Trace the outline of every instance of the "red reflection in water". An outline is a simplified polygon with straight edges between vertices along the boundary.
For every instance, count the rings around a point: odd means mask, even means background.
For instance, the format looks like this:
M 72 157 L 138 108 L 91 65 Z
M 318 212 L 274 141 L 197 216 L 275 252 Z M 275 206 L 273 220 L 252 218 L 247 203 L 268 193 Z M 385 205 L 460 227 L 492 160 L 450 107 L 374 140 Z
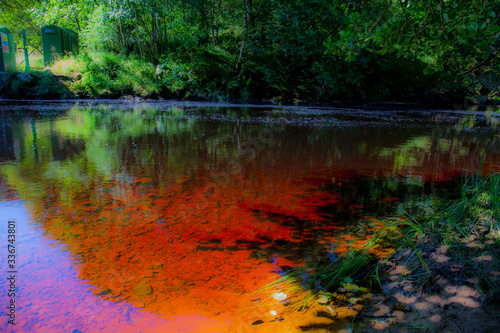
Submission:
M 141 184 L 146 183 L 143 178 L 134 181 L 132 186 L 117 182 L 97 186 L 93 191 L 70 201 L 58 200 L 42 205 L 31 205 L 32 216 L 39 216 L 44 229 L 51 238 L 64 241 L 69 251 L 78 257 L 79 263 L 73 262 L 64 254 L 57 252 L 56 245 L 50 254 L 42 250 L 26 256 L 36 262 L 40 256 L 61 256 L 53 266 L 43 270 L 43 280 L 38 284 L 31 284 L 35 290 L 42 290 L 43 294 L 30 293 L 29 300 L 44 310 L 42 314 L 46 320 L 37 319 L 38 313 L 27 316 L 20 326 L 37 331 L 60 329 L 67 323 L 73 325 L 81 324 L 86 328 L 83 332 L 103 329 L 107 331 L 122 330 L 123 315 L 128 318 L 140 308 L 167 318 L 189 318 L 189 325 L 180 323 L 180 319 L 170 322 L 155 321 L 148 326 L 160 330 L 171 327 L 200 324 L 209 317 L 217 319 L 205 325 L 219 325 L 216 331 L 234 330 L 240 321 L 248 324 L 255 314 L 244 310 L 254 306 L 241 296 L 251 293 L 276 278 L 273 272 L 283 266 L 292 266 L 296 263 L 279 256 L 268 262 L 252 257 L 254 247 L 257 243 L 264 249 L 275 240 L 294 241 L 291 227 L 273 223 L 244 207 L 240 198 L 244 197 L 238 184 L 229 182 L 207 201 L 200 204 L 192 200 L 192 190 L 187 188 L 172 195 L 168 192 L 161 193 L 155 188 Z M 320 204 L 336 202 L 333 195 L 315 193 L 305 199 L 289 194 L 274 197 L 276 205 L 259 204 L 264 215 L 282 214 L 295 219 L 322 220 L 317 210 Z M 89 312 L 92 307 L 98 308 L 97 323 L 108 317 L 106 324 L 90 324 L 66 313 Z M 146 315 L 138 315 L 131 327 L 149 327 L 140 322 Z M 77 270 L 79 279 L 91 285 L 92 293 L 75 278 L 72 268 Z M 57 309 L 51 310 L 53 299 L 67 299 L 61 305 L 53 304 Z M 257 319 L 270 314 L 264 300 L 258 305 L 268 310 Z M 295 186 L 293 193 L 307 193 L 306 189 Z M 245 190 L 260 191 L 253 185 Z M 73 280 L 59 278 L 70 274 Z M 59 280 L 64 284 L 54 288 Z
M 42 237 L 40 230 L 30 229 L 26 221 L 21 234 L 33 239 L 23 251 L 20 261 L 30 262 L 22 269 L 29 284 L 23 285 L 23 297 L 20 306 L 26 309 L 19 322 L 20 331 L 44 332 L 79 329 L 83 332 L 123 332 L 136 330 L 166 332 L 181 329 L 190 332 L 233 332 L 241 325 L 246 327 L 254 320 L 268 317 L 273 305 L 267 300 L 260 301 L 256 310 L 248 295 L 276 278 L 275 272 L 284 266 L 293 267 L 301 262 L 277 255 L 266 261 L 253 256 L 256 249 L 280 248 L 279 241 L 300 250 L 302 242 L 312 240 L 327 248 L 336 239 L 341 240 L 338 252 L 353 246 L 360 246 L 366 241 L 350 235 L 340 235 L 334 239 L 335 231 L 344 230 L 333 214 L 321 211 L 323 207 L 347 206 L 350 211 L 361 209 L 362 205 L 340 198 L 338 194 L 324 190 L 324 186 L 349 178 L 351 171 L 340 173 L 327 173 L 292 182 L 289 176 L 273 176 L 273 182 L 268 182 L 267 173 L 260 170 L 252 170 L 253 183 L 238 174 L 204 198 L 197 186 L 176 183 L 161 191 L 150 177 L 139 177 L 131 183 L 115 182 L 96 185 L 91 192 L 76 196 L 70 200 L 54 199 L 56 193 L 50 197 L 53 202 L 31 206 L 33 216 L 37 216 L 49 238 L 64 241 L 65 247 Z M 399 198 L 388 197 L 378 200 L 386 203 L 397 202 Z M 297 223 L 303 225 L 303 230 L 297 230 Z M 72 259 L 69 253 L 77 257 L 79 261 Z

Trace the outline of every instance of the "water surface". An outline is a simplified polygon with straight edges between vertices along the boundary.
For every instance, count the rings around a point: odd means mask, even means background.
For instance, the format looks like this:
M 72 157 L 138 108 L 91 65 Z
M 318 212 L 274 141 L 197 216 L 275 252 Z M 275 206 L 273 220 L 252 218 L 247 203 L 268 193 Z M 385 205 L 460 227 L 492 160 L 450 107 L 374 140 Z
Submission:
M 297 329 L 272 299 L 257 298 L 252 293 L 297 265 L 331 258 L 348 240 L 370 236 L 359 232 L 362 221 L 404 212 L 418 213 L 427 210 L 434 198 L 450 195 L 460 174 L 484 161 L 484 171 L 500 169 L 498 118 L 495 114 L 421 110 L 389 111 L 303 107 L 249 106 L 173 102 L 123 103 L 119 102 L 43 103 L 3 103 L 0 121 L 0 208 L 3 234 L 7 235 L 6 220 L 16 220 L 18 282 L 16 332 L 176 332 L 252 332 L 272 322 L 272 329 Z M 12 331 L 2 306 L 0 324 L 2 330 Z M 6 287 L 0 291 L 4 303 L 9 302 Z M 7 271 L 3 260 L 0 277 L 3 282 Z M 261 319 L 265 324 L 251 325 Z

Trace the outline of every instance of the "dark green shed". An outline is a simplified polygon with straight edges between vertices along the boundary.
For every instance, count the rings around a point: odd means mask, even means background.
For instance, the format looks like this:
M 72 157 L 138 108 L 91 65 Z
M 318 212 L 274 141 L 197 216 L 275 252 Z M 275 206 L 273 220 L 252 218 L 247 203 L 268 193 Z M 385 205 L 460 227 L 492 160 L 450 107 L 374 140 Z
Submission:
M 42 36 L 44 64 L 48 65 L 58 58 L 62 56 L 64 50 L 63 31 L 62 29 L 54 25 L 50 25 L 46 26 L 42 26 L 41 30 Z
M 54 25 L 42 26 L 42 37 L 44 61 L 45 65 L 47 65 L 63 55 L 70 54 L 78 54 L 79 50 L 78 38 L 78 34 L 71 30 L 72 29 L 62 28 Z

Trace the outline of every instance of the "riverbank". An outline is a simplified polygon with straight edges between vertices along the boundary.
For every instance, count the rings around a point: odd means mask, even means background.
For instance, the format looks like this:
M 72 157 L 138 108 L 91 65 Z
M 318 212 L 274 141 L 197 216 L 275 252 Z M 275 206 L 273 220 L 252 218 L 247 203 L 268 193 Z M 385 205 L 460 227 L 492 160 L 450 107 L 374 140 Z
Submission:
M 309 299 L 306 307 L 297 312 L 291 311 L 282 316 L 274 317 L 268 313 L 265 322 L 262 316 L 253 318 L 254 331 L 265 333 L 279 330 L 346 333 L 355 332 L 365 333 L 382 332 L 496 332 L 500 321 L 500 295 L 497 288 L 500 278 L 499 246 L 497 240 L 489 239 L 486 244 L 475 237 L 460 239 L 460 245 L 438 247 L 428 244 L 420 244 L 416 249 L 408 247 L 397 250 L 389 257 L 378 262 L 377 278 L 380 284 L 372 286 L 371 290 L 355 283 L 349 277 L 341 282 L 341 287 L 327 297 L 315 295 L 314 300 Z M 484 285 L 485 279 L 495 286 L 495 291 Z M 456 252 L 467 249 L 465 254 Z M 284 308 L 291 305 L 286 302 Z
M 488 91 L 477 91 L 453 85 L 446 88 L 441 87 L 442 83 L 427 78 L 426 84 L 421 84 L 418 90 L 403 91 L 400 86 L 410 84 L 407 82 L 384 88 L 384 93 L 374 90 L 369 93 L 354 87 L 348 88 L 345 82 L 338 82 L 342 89 L 331 87 L 330 91 L 319 94 L 312 93 L 317 89 L 312 86 L 302 92 L 289 93 L 290 88 L 282 91 L 266 83 L 253 81 L 235 83 L 229 72 L 222 71 L 215 76 L 206 76 L 203 68 L 196 68 L 189 64 L 171 60 L 157 65 L 146 62 L 137 58 L 102 52 L 93 54 L 85 53 L 76 57 L 61 58 L 42 71 L 16 72 L 5 75 L 5 84 L 0 89 L 0 98 L 45 100 L 56 99 L 154 99 L 172 99 L 206 101 L 221 101 L 241 103 L 253 103 L 296 104 L 301 103 L 359 105 L 368 104 L 374 107 L 383 107 L 387 105 L 401 107 L 447 108 L 457 110 L 484 109 L 488 106 L 497 107 L 496 95 Z

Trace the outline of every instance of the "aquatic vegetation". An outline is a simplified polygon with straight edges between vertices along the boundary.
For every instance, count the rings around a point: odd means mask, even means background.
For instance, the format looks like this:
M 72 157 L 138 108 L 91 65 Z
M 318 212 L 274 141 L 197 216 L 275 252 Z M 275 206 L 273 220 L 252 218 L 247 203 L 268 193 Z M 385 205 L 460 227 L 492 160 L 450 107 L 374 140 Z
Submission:
M 314 294 L 304 293 L 301 300 L 294 304 L 290 309 L 299 309 L 310 306 L 310 301 L 329 295 L 328 297 L 340 287 L 352 291 L 354 285 L 346 284 L 352 278 L 369 280 L 377 267 L 376 263 L 378 258 L 385 258 L 393 252 L 397 246 L 401 246 L 405 236 L 401 231 L 400 224 L 403 219 L 386 219 L 377 222 L 367 231 L 370 235 L 364 241 L 360 236 L 351 238 L 356 241 L 345 244 L 341 241 L 332 246 L 332 250 L 336 255 L 329 257 L 331 260 L 312 262 L 288 272 L 282 277 L 265 286 L 261 290 L 271 290 L 278 287 L 287 292 L 293 292 L 300 299 L 300 294 L 307 290 L 312 290 Z

